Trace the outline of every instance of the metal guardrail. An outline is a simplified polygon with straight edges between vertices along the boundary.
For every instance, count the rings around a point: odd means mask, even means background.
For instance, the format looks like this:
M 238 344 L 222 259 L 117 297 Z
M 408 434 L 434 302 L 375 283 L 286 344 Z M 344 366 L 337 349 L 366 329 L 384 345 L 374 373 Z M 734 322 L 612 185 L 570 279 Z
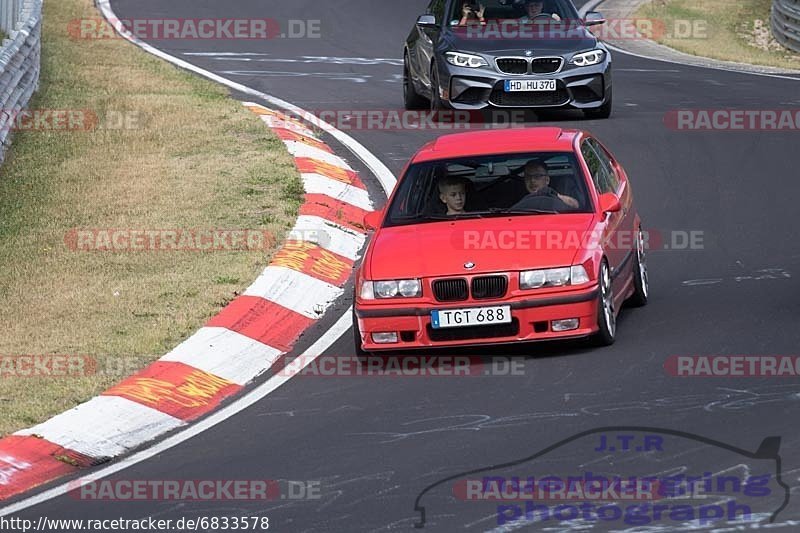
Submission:
M 771 21 L 772 32 L 776 40 L 785 47 L 796 52 L 800 53 L 800 0 L 772 0 Z
M 5 36 L 0 46 L 0 163 L 2 163 L 6 149 L 10 145 L 13 122 L 21 110 L 26 107 L 32 95 L 38 88 L 40 68 L 42 11 L 42 0 L 0 0 L 0 29 Z

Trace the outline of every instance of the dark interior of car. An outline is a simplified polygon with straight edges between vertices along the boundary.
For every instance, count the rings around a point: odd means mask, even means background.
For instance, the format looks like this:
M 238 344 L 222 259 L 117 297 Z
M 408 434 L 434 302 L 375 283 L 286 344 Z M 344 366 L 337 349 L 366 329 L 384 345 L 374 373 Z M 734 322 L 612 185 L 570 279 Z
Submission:
M 487 182 L 476 183 L 474 179 L 467 177 L 466 186 L 467 197 L 465 210 L 469 212 L 496 208 L 503 209 L 508 208 L 516 204 L 528 194 L 521 168 L 514 173 L 507 176 L 499 177 Z M 557 174 L 553 170 L 550 180 L 550 187 L 559 193 L 573 197 L 585 204 L 585 195 L 581 194 L 573 174 Z M 425 211 L 426 214 L 439 215 L 446 213 L 446 208 L 440 197 L 437 182 L 443 178 L 444 170 L 440 168 L 434 175 Z M 585 205 L 581 205 L 581 209 L 585 208 Z

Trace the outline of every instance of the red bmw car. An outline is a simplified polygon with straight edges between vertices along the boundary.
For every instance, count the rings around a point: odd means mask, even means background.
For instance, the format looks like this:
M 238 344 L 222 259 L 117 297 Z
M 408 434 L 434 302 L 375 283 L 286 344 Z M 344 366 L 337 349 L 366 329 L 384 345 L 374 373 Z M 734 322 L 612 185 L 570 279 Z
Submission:
M 375 230 L 356 275 L 354 302 L 354 339 L 359 354 L 391 350 L 511 343 L 594 336 L 601 346 L 615 342 L 617 316 L 624 303 L 643 306 L 648 300 L 648 276 L 645 258 L 646 239 L 626 172 L 606 148 L 589 132 L 548 127 L 462 133 L 444 136 L 422 147 L 407 165 L 385 208 L 366 217 L 365 224 Z

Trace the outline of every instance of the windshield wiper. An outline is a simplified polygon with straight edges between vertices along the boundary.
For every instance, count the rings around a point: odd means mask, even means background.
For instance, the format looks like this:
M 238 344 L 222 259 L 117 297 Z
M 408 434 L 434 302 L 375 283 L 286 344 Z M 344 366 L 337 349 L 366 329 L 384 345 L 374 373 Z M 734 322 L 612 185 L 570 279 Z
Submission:
M 498 208 L 489 210 L 489 213 L 493 215 L 519 215 L 542 214 L 559 214 L 559 212 L 552 210 L 530 209 Z
M 441 220 L 454 220 L 472 218 L 479 218 L 485 216 L 489 212 L 480 211 L 478 212 L 468 212 L 461 214 L 452 215 L 442 214 L 422 214 L 402 216 L 394 217 L 393 220 L 398 221 L 404 221 L 415 220 L 419 221 L 432 220 L 440 221 Z
M 474 211 L 454 215 L 440 214 L 426 214 L 420 213 L 413 215 L 409 215 L 393 217 L 392 221 L 422 221 L 431 220 L 440 221 L 490 217 L 494 216 L 517 215 L 559 214 L 559 212 L 550 210 L 528 209 L 493 208 L 488 210 Z

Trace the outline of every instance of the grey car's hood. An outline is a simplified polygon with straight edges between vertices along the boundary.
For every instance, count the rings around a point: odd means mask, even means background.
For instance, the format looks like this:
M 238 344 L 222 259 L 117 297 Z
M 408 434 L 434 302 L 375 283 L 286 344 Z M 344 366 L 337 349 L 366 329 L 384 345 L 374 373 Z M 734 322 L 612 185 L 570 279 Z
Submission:
M 524 55 L 530 50 L 534 56 L 553 55 L 565 55 L 598 48 L 598 40 L 585 26 L 579 25 L 562 26 L 560 31 L 558 25 L 514 25 L 504 27 L 490 23 L 486 26 L 469 28 L 463 27 L 449 27 L 444 29 L 440 41 L 445 51 L 454 50 L 479 53 L 492 56 L 511 55 Z

